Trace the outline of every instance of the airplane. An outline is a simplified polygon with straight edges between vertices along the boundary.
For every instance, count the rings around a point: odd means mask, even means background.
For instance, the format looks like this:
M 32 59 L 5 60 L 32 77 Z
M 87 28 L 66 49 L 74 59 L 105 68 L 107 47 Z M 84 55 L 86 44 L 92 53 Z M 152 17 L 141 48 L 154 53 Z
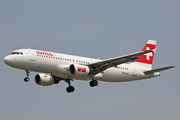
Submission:
M 4 58 L 4 62 L 8 65 L 14 68 L 25 70 L 27 78 L 26 76 L 23 81 L 27 82 L 30 80 L 29 77 L 30 71 L 41 72 L 35 76 L 35 81 L 37 85 L 46 86 L 50 86 L 54 84 L 58 84 L 61 80 L 67 82 L 69 86 L 65 89 L 69 93 L 74 92 L 75 88 L 70 84 L 73 79 L 79 80 L 90 81 L 89 84 L 92 88 L 98 85 L 98 81 L 111 82 L 127 82 L 155 77 L 160 76 L 160 72 L 174 67 L 176 66 L 170 66 L 156 69 L 152 69 L 152 66 L 154 55 L 156 52 L 156 40 L 149 40 L 140 52 L 135 53 L 122 56 L 108 59 L 104 60 L 90 58 L 71 55 L 58 53 L 39 50 L 33 49 L 19 49 L 14 51 L 9 55 Z

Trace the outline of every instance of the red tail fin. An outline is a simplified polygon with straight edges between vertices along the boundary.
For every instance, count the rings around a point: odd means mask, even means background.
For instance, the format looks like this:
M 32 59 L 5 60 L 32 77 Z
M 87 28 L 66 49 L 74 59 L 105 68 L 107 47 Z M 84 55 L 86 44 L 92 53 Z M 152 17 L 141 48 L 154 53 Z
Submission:
M 156 41 L 154 40 L 149 40 L 142 50 L 141 51 L 149 50 L 153 50 L 153 52 L 149 53 L 148 53 L 144 55 L 139 56 L 139 57 L 140 58 L 135 60 L 136 63 L 141 63 L 139 64 L 144 66 L 145 67 L 149 67 L 147 68 L 151 69 L 153 61 L 155 51 L 156 45 Z

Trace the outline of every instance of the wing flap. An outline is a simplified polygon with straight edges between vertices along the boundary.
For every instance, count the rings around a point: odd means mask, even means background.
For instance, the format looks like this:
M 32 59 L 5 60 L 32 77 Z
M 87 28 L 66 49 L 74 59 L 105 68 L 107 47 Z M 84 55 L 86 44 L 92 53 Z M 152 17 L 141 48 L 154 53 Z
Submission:
M 165 67 L 152 70 L 144 71 L 145 74 L 151 74 L 157 72 L 163 71 L 169 69 L 176 67 L 174 66 L 167 66 L 169 67 Z
M 108 59 L 98 62 L 92 63 L 87 66 L 89 66 L 91 70 L 90 74 L 94 74 L 94 75 L 99 73 L 107 69 L 108 68 L 112 67 L 116 67 L 117 65 L 132 61 L 135 61 L 133 60 L 138 59 L 138 56 L 146 54 L 151 52 L 154 50 L 146 50 L 144 51 L 143 51 L 127 55 L 119 57 Z
M 152 52 L 152 50 L 145 50 L 147 51 L 143 51 L 132 54 L 127 55 L 119 57 L 108 59 L 102 61 L 89 64 L 90 66 L 93 65 L 102 65 L 108 63 L 115 63 L 119 64 L 126 63 L 122 61 L 128 61 L 126 60 L 131 61 L 139 58 L 138 57 L 138 56 L 143 55 L 147 53 Z

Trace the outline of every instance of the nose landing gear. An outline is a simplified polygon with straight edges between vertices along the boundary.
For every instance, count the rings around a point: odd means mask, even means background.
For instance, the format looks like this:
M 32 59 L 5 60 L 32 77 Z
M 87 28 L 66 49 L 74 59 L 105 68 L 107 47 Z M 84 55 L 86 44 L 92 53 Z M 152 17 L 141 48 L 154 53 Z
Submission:
M 25 82 L 27 82 L 31 79 L 29 79 L 30 70 L 25 70 L 27 77 L 25 78 L 24 79 Z

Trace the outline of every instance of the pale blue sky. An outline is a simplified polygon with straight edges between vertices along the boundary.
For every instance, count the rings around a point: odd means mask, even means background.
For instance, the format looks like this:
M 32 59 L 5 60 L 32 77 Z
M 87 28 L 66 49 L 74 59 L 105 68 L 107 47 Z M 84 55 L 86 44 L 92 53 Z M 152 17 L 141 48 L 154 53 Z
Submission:
M 90 120 L 106 120 L 115 119 L 138 120 L 179 120 L 180 116 L 180 98 L 179 94 L 180 90 L 179 68 L 180 36 L 180 18 L 179 14 L 180 10 L 180 1 L 176 0 L 138 0 L 134 1 L 130 0 L 123 1 L 117 0 L 93 0 L 89 1 L 79 0 L 37 0 L 15 0 L 0 0 L 0 46 L 1 56 L 0 69 L 1 73 L 0 88 L 0 120 L 38 120 L 61 119 L 68 120 L 72 119 L 77 120 L 83 119 Z M 178 66 L 174 69 L 162 72 L 161 76 L 152 79 L 123 83 L 113 83 L 99 82 L 98 86 L 94 88 L 89 87 L 89 82 L 75 80 L 72 84 L 76 89 L 74 93 L 68 94 L 65 90 L 68 85 L 64 82 L 48 87 L 37 86 L 34 81 L 34 77 L 37 73 L 31 71 L 30 80 L 27 84 L 23 80 L 26 75 L 24 71 L 15 69 L 8 66 L 3 62 L 3 58 L 14 50 L 21 48 L 31 48 L 51 51 L 89 57 L 105 59 L 124 55 L 140 51 L 149 39 L 153 39 L 157 40 L 157 50 L 154 61 L 153 68 L 157 68 L 172 65 Z

